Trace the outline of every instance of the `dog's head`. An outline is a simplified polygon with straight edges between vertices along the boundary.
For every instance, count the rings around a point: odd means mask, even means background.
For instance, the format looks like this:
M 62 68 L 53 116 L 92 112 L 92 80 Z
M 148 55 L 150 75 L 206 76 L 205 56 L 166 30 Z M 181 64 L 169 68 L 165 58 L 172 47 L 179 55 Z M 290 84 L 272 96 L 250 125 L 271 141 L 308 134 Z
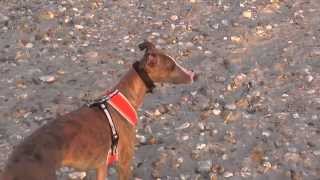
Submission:
M 184 68 L 176 62 L 176 60 L 170 56 L 159 49 L 156 48 L 155 45 L 148 41 L 144 41 L 143 43 L 139 44 L 140 51 L 141 50 L 145 50 L 145 53 L 140 63 L 142 67 L 147 72 L 149 76 L 154 82 L 163 83 L 169 83 L 178 84 L 187 83 L 191 83 L 196 80 L 197 76 L 196 75 L 193 71 L 188 70 Z

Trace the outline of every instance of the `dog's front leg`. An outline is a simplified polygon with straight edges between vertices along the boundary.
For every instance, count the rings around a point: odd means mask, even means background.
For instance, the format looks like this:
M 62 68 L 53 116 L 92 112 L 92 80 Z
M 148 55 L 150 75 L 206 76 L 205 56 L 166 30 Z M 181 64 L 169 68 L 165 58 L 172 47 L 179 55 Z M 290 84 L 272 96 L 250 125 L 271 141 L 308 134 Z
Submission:
M 134 145 L 132 144 L 130 145 L 129 145 L 124 149 L 121 151 L 117 168 L 118 174 L 118 180 L 127 180 L 132 179 L 132 171 L 131 167 L 134 153 Z
M 96 169 L 96 180 L 105 180 L 107 175 L 107 165 L 106 163 L 102 163 L 102 165 Z
M 131 179 L 132 175 L 131 164 L 132 158 L 127 159 L 124 163 L 123 160 L 118 166 L 118 180 L 127 180 Z

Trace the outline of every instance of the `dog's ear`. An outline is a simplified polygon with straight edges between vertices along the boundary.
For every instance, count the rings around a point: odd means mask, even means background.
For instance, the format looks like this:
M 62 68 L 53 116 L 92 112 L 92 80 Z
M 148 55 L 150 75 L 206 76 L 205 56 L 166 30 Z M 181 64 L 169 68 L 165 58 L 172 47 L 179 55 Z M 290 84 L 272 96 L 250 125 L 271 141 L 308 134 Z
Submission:
M 144 42 L 138 45 L 140 50 L 141 50 L 141 51 L 146 49 L 148 51 L 155 48 L 155 45 L 152 43 L 146 40 L 144 40 Z

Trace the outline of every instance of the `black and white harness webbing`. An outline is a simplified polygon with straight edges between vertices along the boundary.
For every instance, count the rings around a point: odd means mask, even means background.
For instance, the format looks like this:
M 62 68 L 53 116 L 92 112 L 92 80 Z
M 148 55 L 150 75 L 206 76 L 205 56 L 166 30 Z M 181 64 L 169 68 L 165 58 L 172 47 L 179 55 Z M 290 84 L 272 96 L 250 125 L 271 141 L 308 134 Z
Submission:
M 111 136 L 112 143 L 111 144 L 111 151 L 112 155 L 115 155 L 117 152 L 117 147 L 119 139 L 119 137 L 115 124 L 109 111 L 106 105 L 111 98 L 119 92 L 120 91 L 116 90 L 110 94 L 99 99 L 95 100 L 94 101 L 87 104 L 88 107 L 98 106 L 102 109 L 106 116 L 108 120 L 109 126 L 110 126 L 112 135 Z

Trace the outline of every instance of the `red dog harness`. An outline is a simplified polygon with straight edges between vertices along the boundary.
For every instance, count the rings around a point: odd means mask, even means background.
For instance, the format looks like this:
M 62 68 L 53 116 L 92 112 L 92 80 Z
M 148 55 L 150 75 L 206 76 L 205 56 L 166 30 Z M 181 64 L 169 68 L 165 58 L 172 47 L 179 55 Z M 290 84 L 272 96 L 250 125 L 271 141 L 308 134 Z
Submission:
M 126 97 L 125 97 L 120 91 L 116 90 L 99 99 L 87 105 L 90 107 L 95 105 L 99 105 L 101 109 L 102 108 L 104 112 L 107 117 L 112 133 L 111 139 L 112 138 L 111 150 L 108 152 L 106 164 L 109 165 L 118 160 L 118 155 L 117 148 L 119 137 L 117 132 L 116 127 L 112 119 L 112 117 L 108 109 L 107 108 L 107 104 L 111 105 L 115 110 L 121 114 L 128 122 L 134 126 L 136 126 L 138 119 L 137 113 Z M 147 72 L 143 69 L 139 62 L 138 61 L 133 64 L 133 68 L 144 83 L 146 85 L 148 93 L 152 93 L 152 91 L 155 87 L 155 85 L 153 81 L 149 76 Z M 145 48 L 141 47 L 139 48 L 142 50 Z
M 108 120 L 112 133 L 111 140 L 112 138 L 112 143 L 110 151 L 108 152 L 106 164 L 109 165 L 113 163 L 118 160 L 118 155 L 117 148 L 119 137 L 116 127 L 114 123 L 111 115 L 107 107 L 107 104 L 111 105 L 115 110 L 121 114 L 131 125 L 136 126 L 137 122 L 138 122 L 138 118 L 137 114 L 135 110 L 128 100 L 119 90 L 116 90 L 110 93 L 107 93 L 107 95 L 102 97 L 102 98 L 88 104 L 89 107 L 96 106 L 94 105 L 99 105 L 100 107 L 104 112 Z

